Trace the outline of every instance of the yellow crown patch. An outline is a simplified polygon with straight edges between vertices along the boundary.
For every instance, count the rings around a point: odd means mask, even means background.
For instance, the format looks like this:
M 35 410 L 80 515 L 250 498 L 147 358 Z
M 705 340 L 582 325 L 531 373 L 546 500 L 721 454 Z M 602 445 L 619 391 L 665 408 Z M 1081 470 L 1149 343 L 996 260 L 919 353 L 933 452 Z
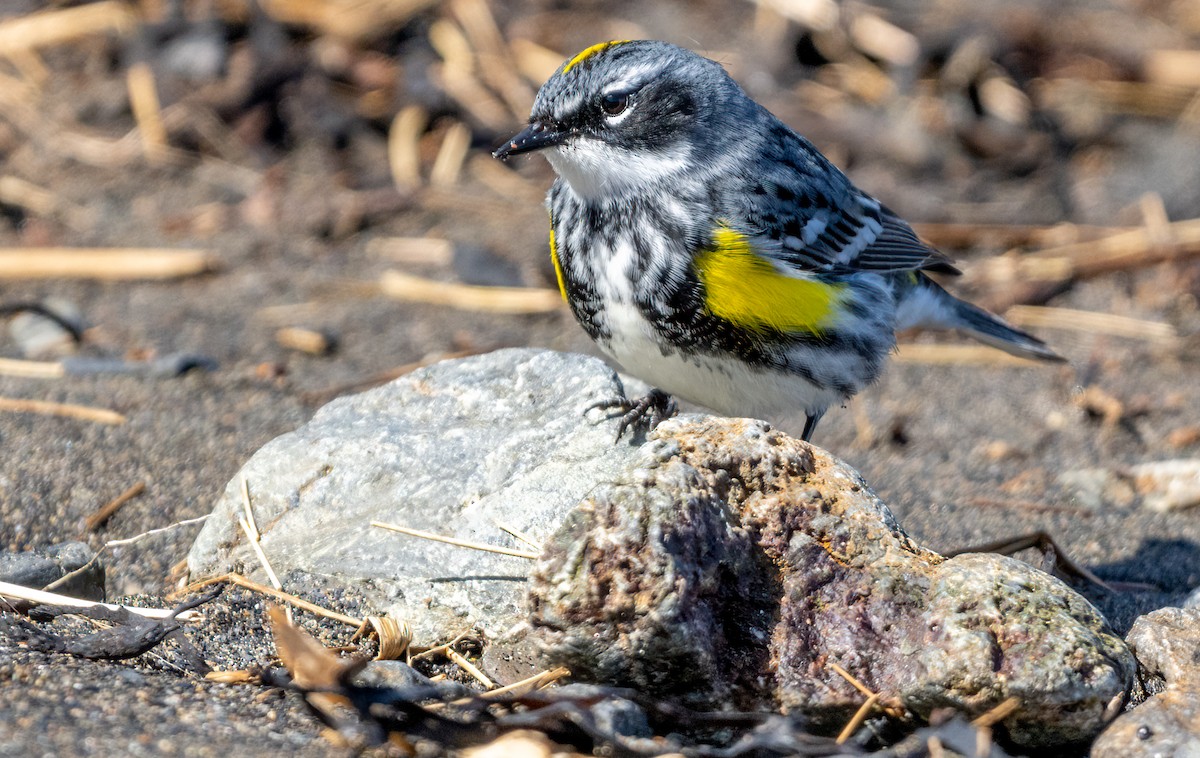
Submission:
M 590 46 L 571 58 L 562 69 L 563 74 L 568 73 L 571 69 L 596 55 L 601 53 L 613 47 L 630 42 L 630 40 L 613 40 Z

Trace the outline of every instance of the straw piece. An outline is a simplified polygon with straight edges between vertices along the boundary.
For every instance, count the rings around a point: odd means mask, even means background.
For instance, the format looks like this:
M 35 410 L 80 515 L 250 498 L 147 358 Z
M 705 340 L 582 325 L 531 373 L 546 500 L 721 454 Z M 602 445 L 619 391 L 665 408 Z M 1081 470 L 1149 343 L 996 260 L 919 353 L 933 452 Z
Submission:
M 136 25 L 137 19 L 127 4 L 118 0 L 107 0 L 73 7 L 30 14 L 0 21 L 0 56 L 8 57 L 50 46 L 70 42 L 88 36 L 104 34 L 113 31 L 123 34 L 130 32 Z
M 917 58 L 921 49 L 917 38 L 912 34 L 872 13 L 860 12 L 854 16 L 849 25 L 849 36 L 858 49 L 870 56 L 881 59 L 894 66 L 910 66 Z
M 147 63 L 140 62 L 132 65 L 127 72 L 127 86 L 131 108 L 141 137 L 145 156 L 151 164 L 157 165 L 163 163 L 167 150 L 167 133 L 163 123 L 161 109 L 153 72 Z
M 517 550 L 440 535 L 384 522 L 372 521 L 371 526 L 397 532 L 411 536 L 461 547 L 531 560 L 536 560 L 540 557 L 539 553 Z
M 261 680 L 257 673 L 244 669 L 238 670 L 210 671 L 203 677 L 208 681 L 225 684 L 259 684 Z
M 989 728 L 1002 721 L 1013 713 L 1018 710 L 1021 704 L 1021 698 L 1013 696 L 1007 699 L 977 718 L 970 722 L 975 726 L 981 728 Z
M 480 694 L 480 698 L 487 699 L 510 695 L 517 697 L 542 689 L 559 680 L 570 675 L 570 670 L 564 667 L 560 667 L 555 669 L 541 672 L 532 676 L 514 683 Z
M 510 287 L 487 287 L 443 282 L 415 276 L 394 270 L 387 270 L 381 276 L 380 287 L 383 294 L 398 299 L 447 306 L 462 310 L 514 314 L 532 314 L 558 311 L 563 305 L 560 293 L 555 290 L 540 288 Z
M 839 734 L 836 740 L 837 745 L 844 744 L 857 730 L 865 720 L 869 713 L 874 708 L 881 696 L 878 692 L 869 696 L 863 703 L 843 729 Z
M 1017 326 L 1067 330 L 1144 340 L 1164 344 L 1174 344 L 1177 340 L 1177 333 L 1174 327 L 1167 323 L 1144 320 L 1105 313 L 1064 308 L 1022 305 L 1016 305 L 1005 312 L 1005 318 Z
M 123 608 L 135 614 L 150 618 L 165 619 L 173 612 L 168 609 L 140 608 L 85 600 L 0 581 L 0 597 L 8 599 L 22 600 L 43 605 L 57 605 L 82 608 L 100 606 L 113 610 Z M 182 620 L 191 620 L 200 615 L 194 611 L 183 611 L 175 617 Z
M 450 10 L 461 25 L 477 56 L 478 70 L 486 83 L 501 95 L 511 111 L 519 119 L 525 120 L 533 103 L 534 93 L 521 77 L 512 56 L 488 4 L 485 0 L 451 0 Z
M 139 481 L 130 487 L 89 516 L 85 522 L 86 529 L 90 532 L 94 532 L 118 511 L 124 504 L 143 493 L 146 488 L 145 482 Z
M 392 177 L 397 189 L 403 191 L 421 185 L 419 140 L 428 125 L 428 115 L 424 108 L 417 105 L 410 105 L 400 110 L 394 118 L 389 129 L 388 138 L 388 159 Z
M 934 365 L 963 365 L 1032 367 L 1050 365 L 1041 362 L 1012 355 L 985 345 L 962 344 L 912 343 L 906 343 L 899 346 L 893 360 L 899 363 Z
M 455 122 L 446 131 L 440 148 L 430 172 L 430 183 L 435 186 L 444 187 L 449 187 L 456 184 L 460 175 L 471 144 L 471 133 L 469 128 L 460 122 Z
M 333 350 L 334 345 L 330 337 L 321 331 L 298 327 L 285 327 L 277 330 L 275 334 L 275 341 L 283 347 L 313 355 L 322 356 L 327 355 Z
M 4 358 L 0 358 L 0 375 L 12 376 L 28 378 L 54 379 L 64 377 L 66 373 L 65 366 L 60 362 L 53 361 L 49 362 Z
M 537 541 L 522 531 L 503 522 L 497 520 L 493 520 L 494 524 L 500 529 L 506 532 L 520 541 L 525 543 L 539 552 L 543 551 L 543 546 Z
M 211 253 L 203 250 L 173 249 L 101 248 L 12 248 L 0 250 L 0 279 L 82 278 L 103 280 L 162 279 L 184 277 L 205 273 L 216 269 L 216 262 Z
M 10 175 L 0 176 L 0 202 L 22 208 L 36 215 L 45 216 L 53 215 L 60 203 L 55 193 L 47 189 L 40 187 L 18 177 Z
M 449 265 L 453 261 L 454 247 L 452 241 L 431 237 L 376 237 L 366 243 L 366 252 L 373 257 L 383 258 L 397 263 L 439 266 Z
M 0 397 L 0 411 L 20 412 L 71 418 L 105 424 L 116 425 L 125 424 L 126 416 L 111 410 L 80 405 L 28 399 Z
M 362 625 L 363 619 L 351 617 L 332 610 L 327 609 L 293 595 L 263 584 L 256 582 L 236 573 L 228 573 L 222 575 L 195 582 L 182 590 L 171 594 L 175 596 L 185 592 L 190 592 L 220 582 L 229 582 L 250 590 L 264 594 L 301 609 L 329 619 L 335 620 L 352 627 L 357 628 Z
M 482 684 L 485 688 L 492 689 L 496 687 L 495 683 L 463 656 L 452 648 L 448 648 L 446 652 L 446 656 L 463 670 Z

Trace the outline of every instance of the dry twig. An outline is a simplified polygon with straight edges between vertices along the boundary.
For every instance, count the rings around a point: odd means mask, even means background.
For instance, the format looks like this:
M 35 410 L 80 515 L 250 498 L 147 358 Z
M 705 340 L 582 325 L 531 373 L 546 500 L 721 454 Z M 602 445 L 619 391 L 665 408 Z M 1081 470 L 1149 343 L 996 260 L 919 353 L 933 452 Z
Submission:
M 127 420 L 125 416 L 112 410 L 79 405 L 29 399 L 0 397 L 0 411 L 30 413 L 71 418 L 105 424 L 116 425 L 124 424 Z
M 398 299 L 447 306 L 462 310 L 511 314 L 532 314 L 553 312 L 562 308 L 563 304 L 560 294 L 557 290 L 521 287 L 489 287 L 443 282 L 415 276 L 392 270 L 384 271 L 380 284 L 381 291 L 386 295 Z
M 0 279 L 85 278 L 103 280 L 164 279 L 191 276 L 216 270 L 216 262 L 211 253 L 204 250 L 112 248 L 10 248 L 0 251 Z
M 125 504 L 145 491 L 146 487 L 145 483 L 140 480 L 86 518 L 85 525 L 88 531 L 94 532 L 118 511 Z

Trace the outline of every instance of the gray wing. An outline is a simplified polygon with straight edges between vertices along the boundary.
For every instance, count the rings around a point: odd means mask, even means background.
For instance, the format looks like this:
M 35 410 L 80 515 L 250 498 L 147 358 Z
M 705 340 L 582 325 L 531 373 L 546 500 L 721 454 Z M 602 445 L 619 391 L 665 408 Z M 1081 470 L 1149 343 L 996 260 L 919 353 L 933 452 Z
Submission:
M 857 189 L 808 142 L 789 130 L 774 142 L 790 157 L 773 165 L 765 175 L 748 179 L 751 188 L 738 194 L 750 200 L 744 217 L 750 234 L 756 238 L 756 250 L 778 262 L 805 271 L 835 274 L 863 271 L 894 272 L 925 270 L 958 273 L 947 256 L 922 242 L 908 224 L 876 200 Z

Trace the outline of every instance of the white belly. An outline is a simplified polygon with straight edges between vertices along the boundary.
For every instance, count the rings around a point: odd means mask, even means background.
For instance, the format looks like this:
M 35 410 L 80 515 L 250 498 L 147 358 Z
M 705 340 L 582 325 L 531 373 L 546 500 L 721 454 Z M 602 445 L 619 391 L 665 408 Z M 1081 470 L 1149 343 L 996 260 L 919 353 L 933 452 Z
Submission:
M 605 309 L 612 335 L 611 340 L 599 343 L 627 372 L 673 395 L 727 415 L 759 418 L 798 413 L 818 414 L 845 399 L 837 392 L 819 388 L 797 375 L 773 369 L 752 367 L 733 359 L 710 355 L 683 355 L 677 350 L 662 351 L 650 325 L 632 305 L 618 304 Z

